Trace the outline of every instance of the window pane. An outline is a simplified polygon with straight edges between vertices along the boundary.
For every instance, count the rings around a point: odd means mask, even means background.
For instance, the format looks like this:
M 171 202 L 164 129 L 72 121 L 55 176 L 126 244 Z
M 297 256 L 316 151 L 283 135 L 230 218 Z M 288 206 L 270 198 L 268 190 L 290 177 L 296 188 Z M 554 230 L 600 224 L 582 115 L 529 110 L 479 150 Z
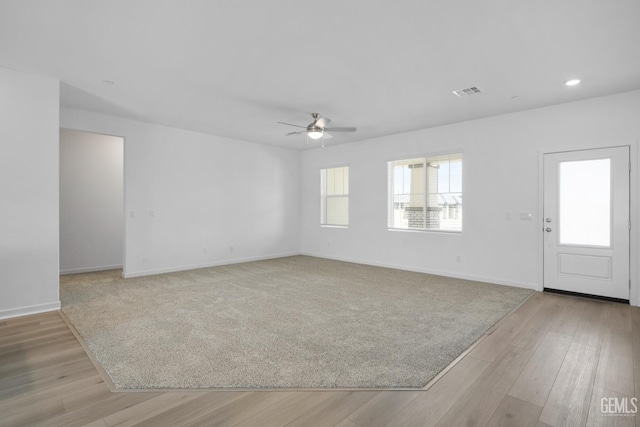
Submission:
M 348 225 L 348 196 L 335 196 L 327 198 L 327 225 Z
M 388 224 L 389 228 L 432 230 L 461 231 L 462 225 L 462 154 L 409 159 L 389 162 L 389 209 Z
M 344 226 L 348 225 L 348 166 L 343 167 L 331 168 L 321 170 L 321 225 L 337 225 Z
M 611 217 L 611 159 L 590 160 L 561 162 L 559 166 L 559 244 L 599 246 L 610 247 Z

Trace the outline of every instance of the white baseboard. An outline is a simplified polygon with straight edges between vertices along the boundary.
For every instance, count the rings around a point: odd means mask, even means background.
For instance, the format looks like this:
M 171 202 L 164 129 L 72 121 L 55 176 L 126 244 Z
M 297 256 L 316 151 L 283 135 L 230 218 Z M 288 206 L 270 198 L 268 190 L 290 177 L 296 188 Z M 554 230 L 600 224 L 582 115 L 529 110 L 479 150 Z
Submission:
M 430 269 L 419 268 L 411 266 L 393 264 L 389 263 L 381 263 L 372 261 L 352 259 L 343 257 L 339 257 L 327 256 L 323 254 L 316 254 L 302 251 L 301 255 L 316 257 L 360 264 L 376 266 L 416 272 L 436 275 L 455 278 L 496 284 L 536 290 L 539 290 L 537 283 L 532 283 L 520 282 L 492 277 L 465 274 L 456 272 Z
M 256 257 L 252 257 L 236 259 L 219 261 L 208 263 L 173 267 L 158 269 L 133 272 L 123 272 L 123 278 L 129 278 L 174 272 L 189 270 L 226 265 L 236 264 L 240 263 L 273 259 L 291 256 L 300 255 L 300 252 L 290 252 L 292 253 L 287 253 Z
M 123 267 L 121 263 L 117 265 L 111 265 L 99 266 L 83 268 L 70 269 L 62 270 L 58 273 L 61 275 L 66 275 L 84 273 L 102 271 L 120 269 Z
M 42 313 L 46 312 L 59 310 L 61 306 L 60 300 L 56 302 L 48 303 L 25 307 L 4 310 L 0 310 L 0 319 L 6 319 L 28 315 Z

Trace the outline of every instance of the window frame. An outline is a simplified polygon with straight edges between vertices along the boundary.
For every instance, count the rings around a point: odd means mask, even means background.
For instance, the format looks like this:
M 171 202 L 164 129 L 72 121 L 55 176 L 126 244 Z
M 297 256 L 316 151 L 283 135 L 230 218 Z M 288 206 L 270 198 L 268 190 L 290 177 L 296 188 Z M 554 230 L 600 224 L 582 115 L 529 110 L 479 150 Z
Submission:
M 445 156 L 460 155 L 462 162 L 462 180 L 461 185 L 463 190 L 461 194 L 464 194 L 464 161 L 465 155 L 463 149 L 451 149 L 451 150 L 432 152 L 425 154 L 407 154 L 400 156 L 395 156 L 386 160 L 385 164 L 387 172 L 387 223 L 386 225 L 387 231 L 394 232 L 425 233 L 441 233 L 455 235 L 462 235 L 464 228 L 464 214 L 460 223 L 460 230 L 435 229 L 423 228 L 398 228 L 389 226 L 390 210 L 393 204 L 394 193 L 390 191 L 390 186 L 394 184 L 393 175 L 389 173 L 389 163 L 394 162 L 415 159 L 423 159 L 425 167 L 430 157 L 438 157 Z M 428 181 L 426 181 L 424 192 L 425 200 L 429 197 L 428 188 Z
M 349 163 L 343 163 L 339 164 L 335 164 L 319 167 L 320 177 L 320 227 L 329 228 L 348 229 L 351 221 L 351 212 L 348 207 L 347 218 L 347 225 L 335 224 L 331 224 L 323 223 L 323 217 L 325 221 L 328 216 L 326 210 L 327 205 L 326 200 L 330 197 L 334 198 L 347 196 L 347 206 L 349 207 L 350 195 L 350 171 L 351 167 Z M 330 169 L 345 168 L 346 166 L 349 176 L 348 180 L 347 195 L 338 195 L 328 196 L 326 193 L 326 187 L 323 189 L 322 172 Z M 323 205 L 324 207 L 324 213 L 323 210 Z

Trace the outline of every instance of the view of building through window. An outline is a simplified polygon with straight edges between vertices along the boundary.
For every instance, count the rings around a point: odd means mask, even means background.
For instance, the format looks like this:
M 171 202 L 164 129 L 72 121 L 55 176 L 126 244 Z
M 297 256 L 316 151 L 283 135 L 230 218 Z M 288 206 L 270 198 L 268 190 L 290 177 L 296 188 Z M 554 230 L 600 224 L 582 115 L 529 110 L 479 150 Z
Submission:
M 389 199 L 388 228 L 395 229 L 462 231 L 462 153 L 446 155 L 424 157 L 392 161 L 388 163 L 389 177 Z

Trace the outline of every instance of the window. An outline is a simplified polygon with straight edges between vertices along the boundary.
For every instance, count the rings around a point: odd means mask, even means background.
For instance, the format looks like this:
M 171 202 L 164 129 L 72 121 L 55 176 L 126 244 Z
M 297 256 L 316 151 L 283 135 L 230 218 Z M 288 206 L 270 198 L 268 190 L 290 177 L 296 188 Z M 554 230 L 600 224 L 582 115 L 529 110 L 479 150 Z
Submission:
M 446 155 L 423 157 L 388 162 L 388 190 L 389 194 L 388 221 L 388 229 L 432 230 L 460 232 L 462 228 L 462 153 Z
M 321 169 L 321 225 L 336 226 L 348 226 L 349 212 L 348 197 L 349 189 L 349 166 Z

